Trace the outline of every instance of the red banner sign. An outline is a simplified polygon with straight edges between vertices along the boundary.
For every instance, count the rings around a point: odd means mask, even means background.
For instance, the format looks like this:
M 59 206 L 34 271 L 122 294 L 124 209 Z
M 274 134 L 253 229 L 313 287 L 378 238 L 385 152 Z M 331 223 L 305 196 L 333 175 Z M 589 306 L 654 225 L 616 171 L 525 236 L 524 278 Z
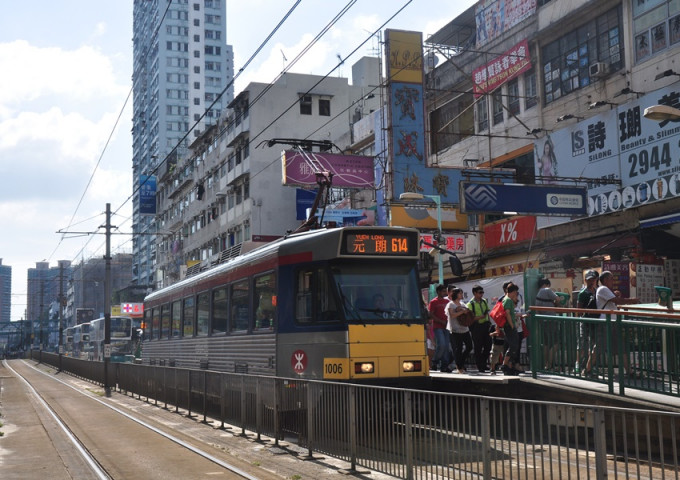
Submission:
M 465 235 L 442 235 L 442 248 L 455 253 L 465 253 L 466 251 Z M 437 245 L 433 234 L 421 234 L 420 238 L 430 245 Z M 428 252 L 432 247 L 421 243 L 420 252 Z
M 483 66 L 478 68 L 473 71 L 473 91 L 475 98 L 485 93 L 491 92 L 504 83 L 531 69 L 530 53 L 527 40 L 523 40 L 506 52 L 492 61 Z
M 490 249 L 522 243 L 531 240 L 535 233 L 536 227 L 536 218 L 532 216 L 525 216 L 523 217 L 517 217 L 501 222 L 489 225 L 484 227 L 486 249 Z

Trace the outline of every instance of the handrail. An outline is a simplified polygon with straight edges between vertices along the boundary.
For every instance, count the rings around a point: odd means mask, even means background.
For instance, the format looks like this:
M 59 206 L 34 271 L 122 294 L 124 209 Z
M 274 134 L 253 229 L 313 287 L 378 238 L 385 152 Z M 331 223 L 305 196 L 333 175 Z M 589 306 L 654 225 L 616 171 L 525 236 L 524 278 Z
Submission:
M 531 306 L 529 311 L 563 313 L 574 313 L 579 315 L 584 314 L 592 314 L 596 312 L 600 314 L 619 315 L 625 315 L 630 314 L 629 310 L 633 310 L 642 316 L 646 316 L 660 318 L 667 318 L 680 321 L 680 312 L 676 313 L 667 313 L 647 307 L 636 307 L 633 305 L 626 305 L 625 307 L 621 306 L 619 310 L 600 310 L 577 308 L 551 307 L 537 306 Z
M 553 307 L 535 307 L 530 308 L 529 329 L 531 334 L 528 340 L 530 348 L 531 370 L 534 377 L 540 372 L 569 377 L 581 378 L 585 371 L 589 375 L 585 380 L 607 384 L 610 393 L 615 393 L 615 384 L 618 384 L 618 394 L 623 396 L 627 387 L 675 397 L 680 396 L 680 315 L 664 312 L 654 312 L 639 310 L 601 310 Z M 579 315 L 593 313 L 605 315 L 593 318 Z

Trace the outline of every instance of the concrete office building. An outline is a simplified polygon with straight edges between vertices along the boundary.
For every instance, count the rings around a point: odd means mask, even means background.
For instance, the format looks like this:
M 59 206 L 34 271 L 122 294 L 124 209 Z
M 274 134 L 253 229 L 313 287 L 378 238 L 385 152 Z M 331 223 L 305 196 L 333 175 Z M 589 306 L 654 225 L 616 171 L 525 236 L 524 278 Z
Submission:
M 272 84 L 250 83 L 228 106 L 217 125 L 209 129 L 189 147 L 190 153 L 159 177 L 158 196 L 159 213 L 157 217 L 158 230 L 164 233 L 156 237 L 158 254 L 158 272 L 156 288 L 172 284 L 196 270 L 205 269 L 239 253 L 253 241 L 273 239 L 297 227 L 303 222 L 296 211 L 296 187 L 282 185 L 281 151 L 293 148 L 288 145 L 278 144 L 268 148 L 267 141 L 275 138 L 321 140 L 333 141 L 346 135 L 352 122 L 357 120 L 355 108 L 370 89 L 380 84 L 379 58 L 365 57 L 353 67 L 352 84 L 345 78 L 287 73 Z M 367 112 L 376 108 L 380 99 L 377 93 L 360 105 Z
M 12 269 L 10 266 L 2 265 L 2 260 L 0 257 L 0 324 L 8 323 L 11 319 L 11 291 Z
M 182 0 L 171 2 L 135 0 L 133 15 L 133 54 L 134 58 L 133 77 L 133 190 L 134 194 L 133 221 L 133 256 L 132 283 L 140 285 L 153 284 L 156 259 L 154 236 L 155 227 L 153 212 L 146 213 L 140 206 L 140 185 L 147 174 L 153 176 L 185 156 L 187 148 L 207 127 L 216 123 L 222 110 L 233 99 L 233 87 L 226 88 L 233 78 L 233 58 L 232 47 L 226 44 L 226 0 Z

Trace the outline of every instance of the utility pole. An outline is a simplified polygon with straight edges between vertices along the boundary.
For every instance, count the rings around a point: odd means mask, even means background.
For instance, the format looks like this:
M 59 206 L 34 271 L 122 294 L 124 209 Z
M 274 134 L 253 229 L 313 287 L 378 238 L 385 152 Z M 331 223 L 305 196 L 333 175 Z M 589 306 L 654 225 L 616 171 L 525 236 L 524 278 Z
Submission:
M 111 335 L 111 269 L 110 241 L 111 237 L 111 216 L 110 203 L 106 203 L 106 212 L 105 235 L 106 241 L 105 264 L 104 322 L 105 326 L 104 339 L 104 388 L 106 397 L 110 397 L 111 391 L 108 380 L 108 374 L 111 351 L 111 347 L 110 343 Z

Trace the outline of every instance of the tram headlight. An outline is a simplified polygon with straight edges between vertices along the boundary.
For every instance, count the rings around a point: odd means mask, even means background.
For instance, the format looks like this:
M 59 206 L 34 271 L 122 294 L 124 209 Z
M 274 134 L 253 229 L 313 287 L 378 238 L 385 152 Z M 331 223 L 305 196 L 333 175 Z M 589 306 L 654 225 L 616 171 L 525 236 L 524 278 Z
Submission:
M 373 374 L 375 371 L 374 363 L 372 362 L 358 362 L 356 363 L 355 364 L 355 374 Z
M 422 362 L 419 360 L 405 360 L 402 364 L 402 368 L 403 372 L 418 372 L 422 371 Z

